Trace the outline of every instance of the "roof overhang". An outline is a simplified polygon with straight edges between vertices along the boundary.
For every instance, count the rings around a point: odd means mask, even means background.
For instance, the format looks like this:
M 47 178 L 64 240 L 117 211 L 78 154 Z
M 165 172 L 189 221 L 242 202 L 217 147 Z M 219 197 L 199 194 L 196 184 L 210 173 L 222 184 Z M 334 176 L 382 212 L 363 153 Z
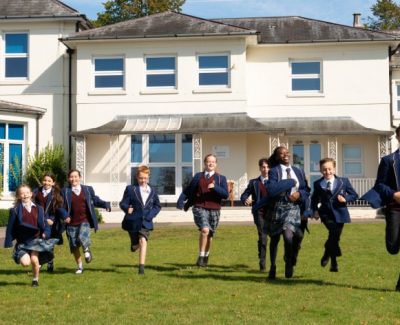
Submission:
M 0 100 L 0 112 L 16 113 L 32 115 L 37 115 L 35 116 L 41 117 L 45 114 L 47 110 L 44 108 L 37 107 L 11 102 Z

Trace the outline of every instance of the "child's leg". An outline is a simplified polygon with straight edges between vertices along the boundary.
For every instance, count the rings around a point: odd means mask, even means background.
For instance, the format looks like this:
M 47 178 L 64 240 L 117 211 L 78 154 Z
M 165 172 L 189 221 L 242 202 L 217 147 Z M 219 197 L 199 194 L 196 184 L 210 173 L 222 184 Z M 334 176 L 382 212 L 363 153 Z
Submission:
M 141 236 L 139 240 L 140 249 L 139 254 L 139 264 L 144 265 L 145 263 L 146 256 L 147 250 L 147 239 L 145 237 Z
M 79 266 L 77 267 L 82 266 L 82 261 L 81 254 L 79 248 L 80 247 L 76 247 L 72 249 L 72 252 L 74 256 L 76 263 Z
M 278 235 L 271 236 L 270 247 L 269 245 L 270 251 L 270 262 L 271 264 L 268 276 L 269 279 L 275 279 L 276 277 L 276 260 L 278 248 L 278 246 L 280 239 L 280 234 L 276 234 Z
M 293 232 L 289 229 L 285 229 L 283 232 L 284 242 L 284 246 L 285 266 L 285 277 L 290 279 L 293 275 Z
M 211 245 L 211 243 L 209 240 L 209 232 L 210 234 L 209 228 L 202 228 L 200 232 L 199 241 L 199 251 L 201 252 L 205 252 L 209 250 Z
M 32 250 L 30 258 L 32 266 L 33 278 L 34 280 L 38 281 L 39 275 L 40 266 L 39 261 L 39 252 L 33 251 Z
M 19 261 L 20 263 L 23 267 L 27 267 L 31 265 L 31 257 L 30 255 L 26 253 L 27 254 L 25 254 L 21 257 Z

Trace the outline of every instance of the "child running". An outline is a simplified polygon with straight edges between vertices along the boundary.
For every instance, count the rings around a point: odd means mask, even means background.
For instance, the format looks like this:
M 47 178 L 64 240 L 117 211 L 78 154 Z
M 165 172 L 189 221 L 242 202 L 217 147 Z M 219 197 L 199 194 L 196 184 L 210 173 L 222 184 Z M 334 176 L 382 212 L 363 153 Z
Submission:
M 140 275 L 144 275 L 144 271 L 147 248 L 147 244 L 150 234 L 153 229 L 153 218 L 155 218 L 161 209 L 159 198 L 155 189 L 149 186 L 150 169 L 146 166 L 138 167 L 136 175 L 137 185 L 128 185 L 125 190 L 122 200 L 120 203 L 120 208 L 125 212 L 125 216 L 123 220 L 122 226 L 124 230 L 128 231 L 131 243 L 130 249 L 133 253 L 139 248 L 139 268 L 138 272 Z
M 25 267 L 32 266 L 32 271 L 33 275 L 32 282 L 32 287 L 39 287 L 39 275 L 40 265 L 52 260 L 54 246 L 58 240 L 56 239 L 48 239 L 50 235 L 50 229 L 45 219 L 43 207 L 37 205 L 32 202 L 32 193 L 31 189 L 28 185 L 22 184 L 16 189 L 16 202 L 14 207 L 10 209 L 10 213 L 5 237 L 4 247 L 12 247 L 13 240 L 16 240 L 13 254 L 13 258 L 15 262 Z
M 92 187 L 81 184 L 81 175 L 79 171 L 75 169 L 73 169 L 68 172 L 68 178 L 69 186 L 62 189 L 62 194 L 64 201 L 64 206 L 67 212 L 67 216 L 65 220 L 66 224 L 66 231 L 69 242 L 70 250 L 74 257 L 77 265 L 75 273 L 80 275 L 83 271 L 83 266 L 81 254 L 79 248 L 82 247 L 86 263 L 92 262 L 92 255 L 90 249 L 90 228 L 94 228 L 96 232 L 98 229 L 98 223 L 95 211 L 95 207 L 105 208 L 107 212 L 111 211 L 110 202 L 103 201 L 96 195 Z

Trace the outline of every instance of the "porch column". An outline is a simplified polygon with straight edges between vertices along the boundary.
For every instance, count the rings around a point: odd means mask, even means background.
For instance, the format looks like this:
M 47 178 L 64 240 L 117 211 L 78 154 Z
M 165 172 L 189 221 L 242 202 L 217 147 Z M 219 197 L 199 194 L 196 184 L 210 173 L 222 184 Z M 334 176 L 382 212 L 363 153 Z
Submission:
M 329 137 L 328 140 L 328 157 L 333 158 L 336 162 L 337 160 L 337 138 L 335 137 Z
M 118 207 L 118 203 L 120 198 L 116 196 L 119 192 L 119 172 L 120 168 L 119 163 L 120 159 L 119 154 L 120 143 L 119 142 L 119 135 L 111 135 L 109 140 L 110 144 L 110 160 L 109 167 L 110 179 L 111 191 L 112 195 L 111 200 L 112 207 Z
M 269 137 L 269 144 L 270 150 L 269 155 L 271 155 L 276 148 L 281 145 L 286 147 L 287 149 L 288 147 L 288 141 L 285 142 L 285 139 L 283 139 L 283 134 L 279 133 L 271 133 Z
M 75 159 L 75 168 L 79 171 L 80 171 L 82 177 L 82 181 L 85 182 L 85 170 L 86 164 L 85 166 L 86 148 L 86 138 L 83 136 L 79 136 L 75 138 L 75 152 L 76 150 Z
M 381 158 L 391 153 L 391 144 L 390 137 L 384 136 L 380 136 L 378 140 L 379 159 L 380 162 Z
M 203 163 L 202 162 L 203 157 L 202 156 L 202 139 L 201 134 L 193 134 L 193 171 L 194 173 L 199 172 L 202 170 Z

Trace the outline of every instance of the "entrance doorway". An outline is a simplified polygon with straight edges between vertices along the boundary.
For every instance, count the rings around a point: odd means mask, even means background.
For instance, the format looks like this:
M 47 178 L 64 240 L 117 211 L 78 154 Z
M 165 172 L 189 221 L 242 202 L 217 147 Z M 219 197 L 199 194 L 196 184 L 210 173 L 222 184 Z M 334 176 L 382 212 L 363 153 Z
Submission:
M 315 142 L 311 142 L 307 143 L 300 142 L 292 145 L 292 157 L 293 165 L 304 170 L 310 187 L 312 188 L 314 181 L 321 177 L 319 165 L 319 162 L 322 156 L 322 147 L 320 143 Z

